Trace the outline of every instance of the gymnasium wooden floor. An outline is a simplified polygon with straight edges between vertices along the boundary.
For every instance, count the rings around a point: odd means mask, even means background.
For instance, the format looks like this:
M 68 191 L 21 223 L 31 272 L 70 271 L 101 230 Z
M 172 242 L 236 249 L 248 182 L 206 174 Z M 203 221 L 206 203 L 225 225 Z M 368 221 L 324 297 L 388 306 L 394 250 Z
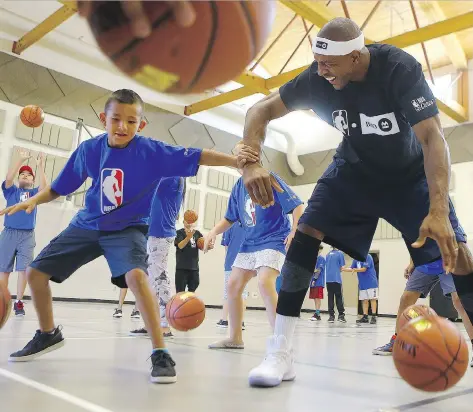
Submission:
M 214 327 L 221 311 L 209 310 L 206 321 L 198 330 L 188 333 L 179 333 L 168 344 L 177 363 L 179 383 L 171 385 L 155 385 L 148 383 L 150 343 L 148 339 L 128 337 L 127 332 L 141 323 L 129 319 L 130 306 L 125 306 L 124 318 L 117 320 L 112 318 L 113 305 L 55 303 L 56 322 L 64 326 L 66 346 L 31 363 L 8 364 L 7 358 L 10 353 L 22 347 L 32 336 L 37 326 L 31 305 L 28 301 L 26 318 L 11 318 L 6 327 L 0 331 L 0 402 L 2 411 L 95 412 L 155 411 L 164 412 L 376 412 L 414 411 L 419 412 L 471 412 L 473 403 L 473 367 L 456 387 L 442 394 L 430 395 L 413 390 L 399 378 L 390 357 L 371 356 L 371 348 L 386 342 L 392 333 L 393 319 L 381 319 L 377 326 L 355 327 L 355 316 L 349 316 L 347 325 L 328 325 L 325 319 L 317 324 L 304 320 L 310 315 L 304 314 L 297 327 L 296 345 L 298 374 L 296 381 L 271 389 L 256 389 L 248 387 L 247 378 L 248 371 L 262 360 L 268 329 L 263 312 L 250 311 L 247 315 L 245 337 L 246 349 L 242 351 L 213 351 L 206 349 L 209 343 L 221 337 L 225 332 Z

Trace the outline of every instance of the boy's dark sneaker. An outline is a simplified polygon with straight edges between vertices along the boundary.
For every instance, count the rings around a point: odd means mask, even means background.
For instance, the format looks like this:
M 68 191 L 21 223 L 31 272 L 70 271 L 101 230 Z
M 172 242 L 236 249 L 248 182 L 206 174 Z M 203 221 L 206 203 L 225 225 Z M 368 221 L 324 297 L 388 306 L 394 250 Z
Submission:
M 166 351 L 160 350 L 155 350 L 151 356 L 152 365 L 151 378 L 151 383 L 175 383 L 177 380 L 176 372 L 174 367 L 176 365 L 171 356 Z
M 369 324 L 369 319 L 367 315 L 363 315 L 363 317 L 359 319 L 356 320 L 356 324 Z
M 32 340 L 21 350 L 10 355 L 9 360 L 11 362 L 24 362 L 33 360 L 45 354 L 60 348 L 66 343 L 61 332 L 63 326 L 58 326 L 53 332 L 49 333 L 38 330 Z
M 222 328 L 228 328 L 228 321 L 224 320 L 220 319 L 222 320 L 218 320 L 220 321 L 216 323 L 217 327 Z

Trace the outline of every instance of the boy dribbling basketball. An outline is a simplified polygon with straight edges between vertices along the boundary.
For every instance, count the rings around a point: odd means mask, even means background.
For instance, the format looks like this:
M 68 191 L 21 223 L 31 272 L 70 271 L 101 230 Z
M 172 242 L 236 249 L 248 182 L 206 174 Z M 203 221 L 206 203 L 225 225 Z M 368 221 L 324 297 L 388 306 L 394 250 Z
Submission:
M 71 276 L 77 269 L 100 256 L 104 256 L 111 270 L 112 282 L 120 287 L 129 287 L 135 296 L 145 324 L 151 338 L 153 350 L 151 357 L 152 364 L 151 381 L 155 383 L 176 383 L 175 363 L 165 347 L 156 308 L 157 303 L 147 280 L 147 253 L 146 246 L 147 220 L 153 195 L 161 178 L 173 176 L 193 176 L 197 173 L 199 165 L 242 167 L 246 161 L 258 161 L 258 155 L 249 149 L 238 157 L 227 155 L 213 151 L 172 146 L 136 134 L 146 126 L 144 119 L 144 101 L 132 90 L 118 90 L 111 95 L 100 118 L 106 129 L 106 133 L 81 143 L 72 155 L 59 175 L 50 186 L 26 201 L 3 210 L 0 214 L 13 214 L 19 211 L 33 212 L 36 206 L 72 193 L 80 187 L 89 176 L 93 181 L 86 194 L 85 207 L 78 211 L 68 227 L 47 245 L 31 264 L 27 271 L 28 281 L 39 320 L 40 327 L 30 342 L 21 350 L 12 354 L 9 360 L 15 362 L 32 360 L 65 345 L 60 326 L 56 326 L 53 317 L 50 281 L 61 283 Z M 106 180 L 114 184 L 103 187 Z

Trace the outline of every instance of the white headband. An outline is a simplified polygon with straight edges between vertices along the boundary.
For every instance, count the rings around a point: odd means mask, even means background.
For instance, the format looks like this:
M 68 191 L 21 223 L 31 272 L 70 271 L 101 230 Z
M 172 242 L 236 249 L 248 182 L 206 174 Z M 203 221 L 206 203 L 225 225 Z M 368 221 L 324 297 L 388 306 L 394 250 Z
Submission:
M 334 41 L 319 37 L 315 37 L 313 40 L 313 45 L 312 50 L 314 54 L 329 55 L 338 56 L 342 56 L 350 54 L 353 50 L 361 50 L 365 45 L 365 41 L 363 33 L 358 37 L 348 41 Z

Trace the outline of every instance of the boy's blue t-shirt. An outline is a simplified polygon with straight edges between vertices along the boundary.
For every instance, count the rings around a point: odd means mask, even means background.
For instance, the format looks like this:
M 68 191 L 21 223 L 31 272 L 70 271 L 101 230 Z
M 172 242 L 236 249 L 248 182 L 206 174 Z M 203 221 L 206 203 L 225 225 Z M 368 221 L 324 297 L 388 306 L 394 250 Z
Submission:
M 326 262 L 324 257 L 319 255 L 317 258 L 316 267 L 316 269 L 320 270 L 320 272 L 317 278 L 315 274 L 314 275 L 311 280 L 310 286 L 311 288 L 318 287 L 325 287 L 325 266 Z
M 88 177 L 92 179 L 92 184 L 85 196 L 85 207 L 79 211 L 71 221 L 72 225 L 85 229 L 107 231 L 114 231 L 137 225 L 147 225 L 153 196 L 161 178 L 177 176 L 187 177 L 196 175 L 202 150 L 169 145 L 163 142 L 136 135 L 125 148 L 115 148 L 109 147 L 106 133 L 82 142 L 72 155 L 61 172 L 51 185 L 52 189 L 60 195 L 65 196 L 79 189 Z
M 274 206 L 264 209 L 258 205 L 254 205 L 243 183 L 242 177 L 239 179 L 233 187 L 225 217 L 228 221 L 233 222 L 240 221 L 245 231 L 245 239 L 240 248 L 239 252 L 245 253 L 249 253 L 268 249 L 277 250 L 284 254 L 286 253 L 284 242 L 291 230 L 291 225 L 287 214 L 291 213 L 296 207 L 302 204 L 302 202 L 289 186 L 276 174 L 272 173 L 280 185 L 284 192 L 280 193 L 273 189 L 274 198 L 275 202 Z
M 155 192 L 151 206 L 149 221 L 149 227 L 148 236 L 152 236 L 158 238 L 170 238 L 176 236 L 176 222 L 183 199 L 184 189 L 184 178 L 180 177 L 162 178 Z
M 359 269 L 364 268 L 368 269 L 364 272 L 357 272 L 359 286 L 359 290 L 366 290 L 376 288 L 378 288 L 378 281 L 374 265 L 374 262 L 371 255 L 368 254 L 366 262 L 361 262 L 354 259 L 352 263 L 351 268 L 355 268 Z
M 435 261 L 424 265 L 417 266 L 416 269 L 417 270 L 422 273 L 429 275 L 437 275 L 441 274 L 445 272 L 443 266 L 443 259 L 439 259 Z
M 5 215 L 4 220 L 4 226 L 11 229 L 30 230 L 34 230 L 36 222 L 37 209 L 36 207 L 30 215 L 23 211 L 18 212 L 11 216 Z M 38 187 L 31 189 L 24 189 L 14 185 L 6 189 L 5 180 L 2 184 L 2 191 L 7 203 L 7 207 L 12 206 L 18 203 L 25 201 L 38 193 L 39 189 Z
M 236 222 L 232 227 L 223 233 L 221 244 L 222 245 L 227 247 L 224 266 L 225 271 L 232 271 L 232 266 L 243 242 L 245 238 L 245 231 L 240 222 Z
M 345 264 L 344 254 L 338 250 L 331 250 L 325 257 L 326 261 L 325 270 L 326 282 L 335 283 L 342 283 L 341 273 L 341 269 Z

